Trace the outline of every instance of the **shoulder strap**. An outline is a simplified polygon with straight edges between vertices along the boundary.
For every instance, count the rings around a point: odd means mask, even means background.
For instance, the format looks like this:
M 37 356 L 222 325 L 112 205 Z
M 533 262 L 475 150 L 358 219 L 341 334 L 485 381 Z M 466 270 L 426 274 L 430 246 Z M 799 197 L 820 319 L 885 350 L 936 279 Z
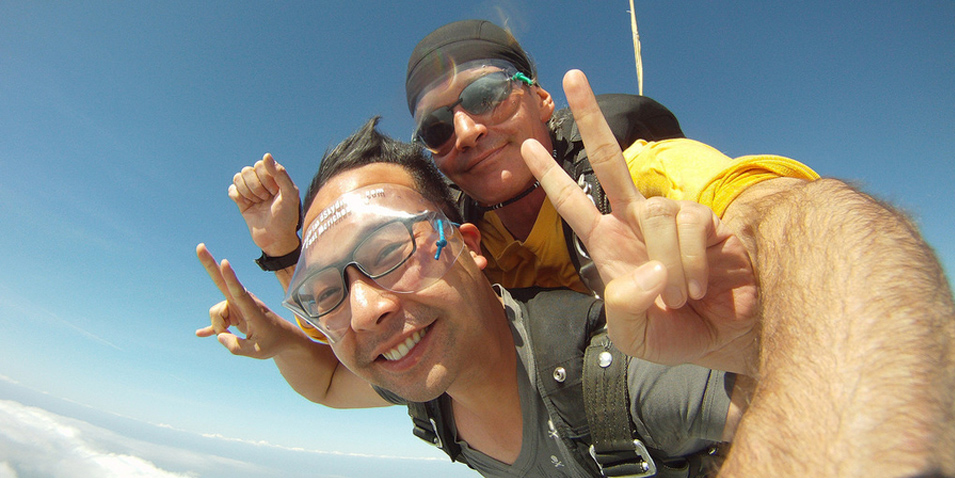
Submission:
M 526 320 L 541 394 L 557 431 L 569 449 L 574 450 L 577 461 L 597 474 L 610 477 L 650 477 L 656 472 L 655 462 L 643 446 L 635 434 L 630 418 L 629 397 L 626 380 L 628 357 L 614 348 L 607 337 L 603 304 L 601 300 L 567 290 L 555 290 L 525 289 L 512 292 L 512 296 L 525 302 L 528 316 Z
M 443 396 L 428 402 L 407 402 L 408 412 L 413 422 L 413 431 L 414 435 L 444 451 L 453 462 L 459 462 L 470 466 L 463 454 L 460 447 L 455 441 L 452 433 L 446 424 L 450 418 L 449 412 L 444 405 L 445 401 Z
M 553 419 L 556 430 L 581 465 L 597 474 L 610 477 L 696 478 L 703 470 L 701 457 L 696 455 L 685 458 L 665 459 L 663 453 L 645 446 L 630 418 L 630 399 L 627 381 L 627 372 L 630 358 L 613 346 L 607 334 L 605 311 L 601 300 L 564 289 L 527 288 L 511 290 L 511 296 L 525 304 L 528 316 L 525 320 L 533 353 L 539 388 L 549 414 Z
M 590 432 L 583 404 L 581 381 L 584 353 L 589 341 L 589 331 L 601 328 L 605 322 L 602 302 L 592 297 L 566 289 L 527 288 L 510 290 L 511 296 L 524 304 L 526 312 L 525 321 L 529 344 L 533 354 L 538 389 L 554 429 L 564 446 L 581 466 L 596 476 L 600 476 L 600 470 L 589 454 Z
M 626 377 L 629 358 L 614 347 L 605 331 L 595 336 L 585 353 L 583 371 L 583 399 L 591 434 L 590 452 L 605 476 L 620 476 L 647 477 L 656 475 L 657 467 L 649 451 L 640 439 L 635 437 L 630 417 L 630 403 Z

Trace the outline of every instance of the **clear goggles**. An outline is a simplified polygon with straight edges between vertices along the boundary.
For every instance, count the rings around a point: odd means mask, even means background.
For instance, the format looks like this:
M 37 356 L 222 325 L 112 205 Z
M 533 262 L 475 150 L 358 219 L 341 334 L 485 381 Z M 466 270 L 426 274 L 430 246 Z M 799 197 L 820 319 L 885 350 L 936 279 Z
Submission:
M 410 293 L 420 291 L 434 284 L 447 273 L 466 247 L 457 229 L 440 210 L 412 189 L 392 184 L 378 184 L 354 190 L 341 196 L 318 216 L 304 233 L 302 253 L 291 281 L 283 305 L 327 337 L 331 344 L 341 340 L 351 327 L 351 318 L 347 307 L 342 307 L 349 294 L 348 268 L 352 266 L 382 289 L 399 293 Z
M 462 89 L 456 101 L 450 104 L 432 109 L 420 117 L 412 137 L 412 141 L 421 144 L 433 153 L 439 153 L 454 135 L 454 109 L 459 105 L 468 113 L 475 116 L 485 115 L 493 111 L 502 103 L 510 97 L 514 82 L 533 85 L 534 81 L 508 65 L 505 69 L 494 70 L 475 79 Z M 446 79 L 438 83 L 447 85 L 449 80 Z M 481 68 L 492 65 L 481 64 Z

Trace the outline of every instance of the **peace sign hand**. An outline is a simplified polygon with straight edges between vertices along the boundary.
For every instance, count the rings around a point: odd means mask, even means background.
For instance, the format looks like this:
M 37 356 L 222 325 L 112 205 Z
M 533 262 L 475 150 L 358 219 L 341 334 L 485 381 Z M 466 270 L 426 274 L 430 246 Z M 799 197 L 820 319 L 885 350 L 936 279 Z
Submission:
M 224 296 L 226 300 L 214 305 L 210 310 L 211 325 L 195 331 L 198 337 L 217 336 L 219 342 L 233 354 L 261 359 L 271 358 L 288 348 L 293 343 L 304 340 L 304 333 L 299 328 L 277 315 L 260 300 L 245 289 L 239 281 L 228 261 L 217 262 L 203 243 L 197 246 L 197 256 L 210 277 Z M 230 327 L 234 327 L 245 336 L 241 337 L 229 331 Z
M 586 78 L 581 71 L 573 70 L 564 75 L 564 89 L 594 170 L 611 204 L 612 214 L 603 215 L 541 145 L 532 139 L 524 143 L 522 150 L 525 160 L 559 213 L 574 230 L 587 248 L 607 286 L 605 296 L 610 337 L 620 350 L 632 356 L 670 365 L 689 362 L 713 368 L 747 373 L 756 365 L 756 285 L 751 263 L 743 245 L 709 208 L 689 201 L 675 201 L 661 197 L 645 198 L 633 183 L 623 155 L 597 104 Z

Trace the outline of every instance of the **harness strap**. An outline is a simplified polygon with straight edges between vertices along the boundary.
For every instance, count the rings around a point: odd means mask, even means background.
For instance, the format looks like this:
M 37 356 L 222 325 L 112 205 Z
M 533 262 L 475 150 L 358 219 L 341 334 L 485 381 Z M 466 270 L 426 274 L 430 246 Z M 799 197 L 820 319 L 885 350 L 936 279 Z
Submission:
M 448 423 L 452 418 L 445 411 L 441 405 L 441 397 L 426 403 L 414 402 L 407 402 L 408 412 L 413 422 L 413 431 L 414 435 L 444 451 L 452 460 L 466 464 L 470 467 L 450 431 L 450 427 L 437 425 L 441 423 Z
M 630 417 L 630 399 L 626 376 L 630 358 L 614 347 L 604 329 L 594 336 L 585 352 L 582 374 L 583 401 L 591 436 L 590 453 L 605 477 L 617 477 L 696 478 L 706 476 L 711 467 L 713 458 L 720 449 L 714 446 L 683 457 L 667 458 L 661 451 L 646 446 L 638 437 Z
M 412 402 L 407 403 L 409 414 L 412 419 L 413 425 L 413 434 L 425 441 L 439 448 L 443 449 L 441 445 L 441 441 L 437 434 L 437 430 L 428 414 L 426 403 Z
M 582 381 L 584 404 L 592 440 L 590 451 L 605 477 L 633 477 L 638 478 L 654 476 L 657 471 L 657 466 L 644 444 L 634 437 L 629 413 L 630 405 L 626 376 L 629 361 L 627 356 L 613 346 L 605 332 L 593 339 L 585 352 Z

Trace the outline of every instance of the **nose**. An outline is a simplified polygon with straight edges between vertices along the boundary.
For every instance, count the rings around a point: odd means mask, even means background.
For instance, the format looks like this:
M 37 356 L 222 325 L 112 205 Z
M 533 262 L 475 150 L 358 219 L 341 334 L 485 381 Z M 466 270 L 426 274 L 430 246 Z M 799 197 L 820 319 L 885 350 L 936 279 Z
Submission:
M 462 151 L 475 146 L 479 139 L 487 133 L 486 125 L 482 122 L 477 121 L 461 107 L 458 107 L 454 113 L 453 120 L 455 136 L 454 140 L 456 149 Z
M 348 298 L 351 314 L 351 328 L 357 332 L 372 330 L 384 321 L 388 315 L 396 311 L 399 305 L 395 294 L 383 289 L 372 280 L 358 271 L 353 266 L 347 269 L 346 278 L 349 282 L 349 294 Z

